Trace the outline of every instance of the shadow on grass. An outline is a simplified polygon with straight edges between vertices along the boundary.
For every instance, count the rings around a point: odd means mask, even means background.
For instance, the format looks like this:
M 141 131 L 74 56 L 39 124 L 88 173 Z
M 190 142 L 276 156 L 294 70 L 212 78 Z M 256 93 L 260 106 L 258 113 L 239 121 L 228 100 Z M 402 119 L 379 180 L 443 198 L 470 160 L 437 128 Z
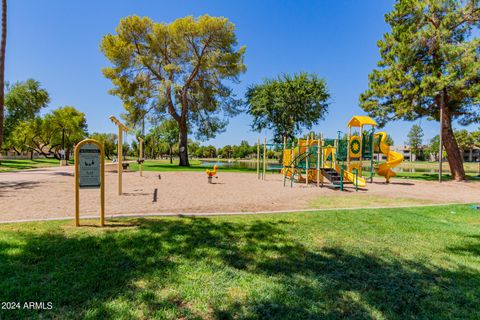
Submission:
M 54 310 L 38 311 L 25 310 L 11 311 L 0 310 L 0 318 L 46 317 L 69 318 L 173 318 L 198 319 L 206 317 L 218 319 L 284 319 L 361 318 L 383 317 L 389 319 L 423 318 L 442 319 L 479 317 L 478 305 L 480 278 L 477 271 L 464 268 L 456 271 L 439 269 L 419 262 L 397 259 L 392 255 L 387 258 L 339 247 L 310 248 L 294 239 L 288 232 L 288 223 L 284 221 L 220 222 L 202 218 L 153 220 L 147 219 L 131 219 L 131 228 L 116 230 L 114 223 L 108 231 L 96 231 L 97 235 L 80 231 L 74 235 L 66 235 L 60 231 L 39 233 L 15 232 L 14 241 L 0 241 L 0 301 L 53 301 Z M 228 274 L 228 287 L 238 287 L 237 281 L 244 277 L 263 278 L 269 285 L 265 287 L 251 287 L 243 299 L 227 300 L 227 291 L 211 296 L 213 291 L 221 290 L 223 284 L 199 280 L 192 288 L 200 295 L 205 295 L 209 305 L 205 315 L 193 307 L 194 300 L 180 289 L 188 273 L 198 270 L 201 265 L 210 267 L 209 271 Z M 175 294 L 160 295 L 169 289 Z
M 461 246 L 453 246 L 448 248 L 451 252 L 456 254 L 476 257 L 480 257 L 480 235 L 475 235 L 467 238 L 467 243 Z
M 0 159 L 0 170 L 9 171 L 23 170 L 36 168 L 43 167 L 49 167 L 58 166 L 60 160 L 52 159 L 35 159 L 31 160 L 23 159 L 14 160 L 10 159 Z M 71 165 L 74 163 L 71 159 L 67 162 Z

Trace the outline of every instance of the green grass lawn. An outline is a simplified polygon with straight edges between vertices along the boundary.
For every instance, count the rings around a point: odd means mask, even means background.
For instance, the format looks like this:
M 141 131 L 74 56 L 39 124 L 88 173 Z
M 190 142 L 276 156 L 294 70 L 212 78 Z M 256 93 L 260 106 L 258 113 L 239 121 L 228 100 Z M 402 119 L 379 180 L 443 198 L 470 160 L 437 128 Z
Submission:
M 429 181 L 438 181 L 438 173 L 420 173 L 422 172 L 416 173 L 415 172 L 409 173 L 403 172 L 398 172 L 396 177 L 391 179 L 399 178 L 406 179 L 411 179 Z M 466 176 L 467 180 L 476 181 L 480 181 L 480 176 L 479 176 L 475 174 L 471 174 L 467 173 Z M 442 180 L 445 181 L 450 181 L 451 179 L 451 175 L 449 174 L 442 174 Z
M 327 197 L 323 196 L 319 196 L 311 200 L 309 204 L 311 208 L 355 208 L 376 207 L 405 206 L 434 204 L 439 203 L 432 200 L 403 197 L 382 197 L 377 195 L 373 195 L 358 193 L 349 193 L 351 194 L 335 195 L 330 195 Z
M 438 169 L 439 165 L 438 166 L 438 162 L 420 161 L 414 161 L 412 162 L 408 161 L 404 161 L 397 167 L 402 168 L 409 168 L 430 169 Z M 476 162 L 464 162 L 463 165 L 465 170 L 468 171 L 477 171 L 478 169 L 479 164 Z M 443 161 L 443 166 L 442 166 L 444 170 L 449 170 L 449 165 L 447 160 Z
M 480 319 L 480 212 L 465 205 L 384 210 L 330 211 L 272 215 L 183 218 L 117 219 L 104 229 L 93 226 L 74 228 L 72 221 L 1 225 L 0 230 L 0 301 L 52 301 L 54 309 L 43 311 L 21 310 L 0 310 L 0 319 L 38 318 L 77 319 L 326 319 Z
M 143 167 L 143 171 L 164 171 L 162 172 L 171 171 L 203 171 L 208 168 L 200 166 L 202 162 L 201 160 L 190 160 L 191 167 L 182 167 L 178 166 L 178 160 L 174 160 L 173 164 L 169 164 L 169 160 L 145 160 Z M 429 181 L 438 181 L 438 174 L 434 173 L 423 173 L 397 173 L 397 178 L 422 180 Z M 256 172 L 256 168 L 233 168 L 219 167 L 219 170 L 223 172 Z M 467 180 L 480 181 L 480 177 L 475 174 L 467 174 Z M 129 168 L 134 171 L 138 171 L 139 169 L 138 164 L 132 163 Z M 444 174 L 443 177 L 445 181 L 451 180 L 450 174 Z M 209 161 L 215 161 L 214 159 Z
M 5 171 L 12 171 L 30 169 L 36 168 L 45 167 L 59 166 L 59 160 L 55 159 L 49 159 L 42 158 L 38 159 L 29 160 L 31 159 L 12 160 L 8 160 L 4 159 L 0 160 L 0 172 Z M 73 164 L 73 161 L 69 162 Z

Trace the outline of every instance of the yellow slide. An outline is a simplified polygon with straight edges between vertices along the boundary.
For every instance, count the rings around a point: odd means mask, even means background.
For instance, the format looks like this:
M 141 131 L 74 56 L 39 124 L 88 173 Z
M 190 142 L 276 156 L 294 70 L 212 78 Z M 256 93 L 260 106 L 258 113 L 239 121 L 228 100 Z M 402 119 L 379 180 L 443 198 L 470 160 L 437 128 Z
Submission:
M 347 181 L 352 182 L 354 186 L 357 186 L 357 181 L 358 183 L 358 187 L 366 187 L 366 181 L 363 177 L 359 176 L 357 177 L 356 178 L 355 173 L 345 170 L 343 172 L 343 179 Z M 324 160 L 325 158 L 326 160 L 331 153 L 333 157 L 337 156 L 335 154 L 335 148 L 331 147 L 330 148 L 326 148 L 324 151 Z M 337 163 L 335 166 L 335 170 L 340 174 L 342 169 L 340 167 Z M 324 168 L 325 167 L 329 168 L 331 165 L 327 160 L 324 164 Z
M 354 186 L 357 186 L 356 184 L 358 180 L 358 188 L 359 187 L 366 187 L 366 180 L 362 177 L 358 176 L 357 178 L 355 175 L 356 174 L 349 171 L 345 170 L 343 172 L 344 174 L 343 179 L 352 182 Z M 340 173 L 340 168 L 337 164 L 337 166 L 336 170 Z
M 390 169 L 400 164 L 403 160 L 403 155 L 397 152 L 390 150 L 389 146 L 386 142 L 387 136 L 387 132 L 375 132 L 375 138 L 380 137 L 380 152 L 387 156 L 387 162 L 380 164 L 376 170 L 377 174 L 385 177 L 387 183 L 389 183 L 390 178 L 397 175 Z

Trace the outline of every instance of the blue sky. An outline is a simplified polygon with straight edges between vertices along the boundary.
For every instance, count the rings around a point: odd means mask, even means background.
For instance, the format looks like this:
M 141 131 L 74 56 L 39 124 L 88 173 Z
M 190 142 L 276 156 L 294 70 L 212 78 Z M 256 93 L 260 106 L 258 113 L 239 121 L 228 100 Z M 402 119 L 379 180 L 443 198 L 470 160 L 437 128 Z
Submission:
M 328 117 L 312 130 L 334 137 L 338 129 L 346 132 L 346 124 L 351 116 L 365 114 L 358 106 L 358 95 L 367 88 L 369 72 L 374 68 L 379 57 L 376 43 L 388 29 L 383 17 L 393 6 L 394 0 L 374 0 L 364 1 L 352 0 L 332 1 L 322 0 L 300 1 L 241 1 L 157 0 L 130 1 L 98 0 L 43 0 L 9 0 L 6 75 L 6 80 L 12 82 L 33 78 L 39 80 L 50 93 L 52 102 L 46 111 L 66 105 L 73 105 L 86 114 L 90 132 L 115 132 L 115 127 L 108 119 L 109 115 L 118 115 L 123 112 L 121 101 L 107 93 L 112 84 L 102 76 L 101 69 L 109 64 L 99 50 L 99 44 L 103 35 L 113 32 L 121 18 L 128 15 L 148 16 L 157 21 L 171 22 L 177 18 L 189 15 L 198 16 L 204 14 L 227 17 L 236 25 L 239 44 L 247 46 L 245 61 L 248 71 L 241 76 L 241 83 L 233 87 L 237 95 L 243 97 L 246 87 L 278 74 L 305 71 L 315 73 L 326 79 L 332 98 Z M 260 135 L 250 129 L 251 118 L 246 114 L 231 119 L 226 132 L 204 143 L 219 146 L 227 144 L 238 144 L 243 138 L 253 143 Z M 409 129 L 413 123 L 399 121 L 388 124 L 385 130 L 391 134 L 396 144 L 403 144 Z M 437 134 L 438 124 L 424 119 L 417 122 L 424 128 L 426 140 Z

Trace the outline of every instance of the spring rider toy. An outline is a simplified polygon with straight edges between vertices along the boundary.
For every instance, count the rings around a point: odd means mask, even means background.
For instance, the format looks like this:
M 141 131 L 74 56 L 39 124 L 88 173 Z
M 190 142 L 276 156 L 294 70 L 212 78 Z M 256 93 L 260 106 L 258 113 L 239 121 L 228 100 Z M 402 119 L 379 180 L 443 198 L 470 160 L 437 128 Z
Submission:
M 208 183 L 211 184 L 212 184 L 212 181 L 213 177 L 219 178 L 216 176 L 218 167 L 217 165 L 214 165 L 213 170 L 208 169 L 207 168 L 206 173 L 208 177 Z

